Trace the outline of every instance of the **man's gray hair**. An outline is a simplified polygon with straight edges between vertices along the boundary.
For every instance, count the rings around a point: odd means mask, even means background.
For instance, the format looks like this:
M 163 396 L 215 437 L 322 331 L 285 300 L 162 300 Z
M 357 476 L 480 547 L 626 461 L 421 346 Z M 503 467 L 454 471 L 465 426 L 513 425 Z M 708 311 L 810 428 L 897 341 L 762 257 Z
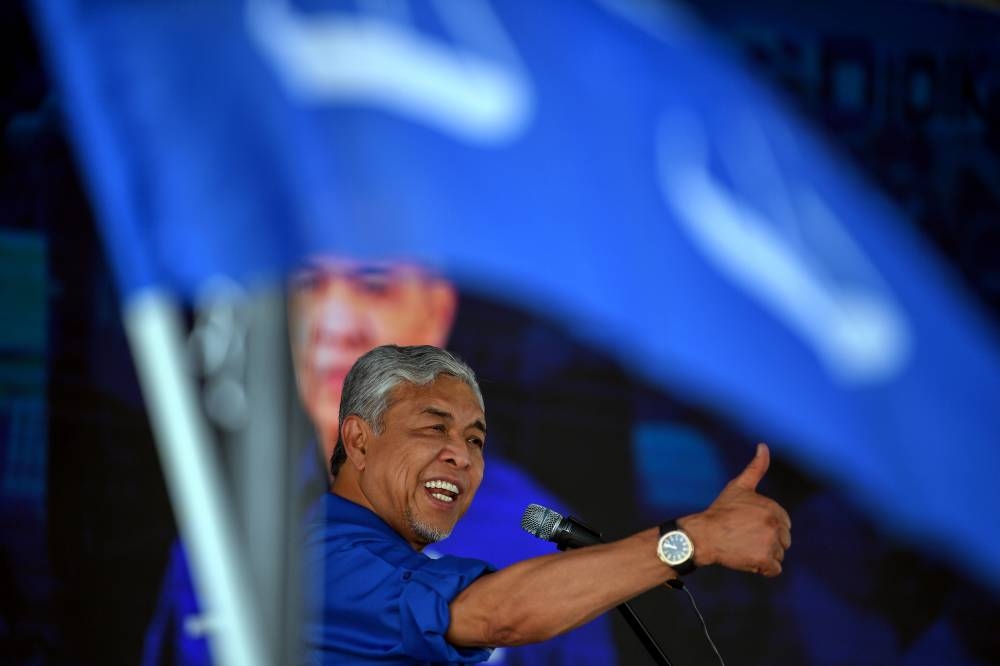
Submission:
M 380 435 L 384 427 L 383 416 L 389 405 L 389 397 L 394 388 L 403 381 L 420 386 L 433 382 L 438 376 L 443 374 L 455 377 L 465 382 L 472 390 L 481 409 L 485 410 L 484 401 L 473 370 L 455 355 L 443 349 L 427 345 L 411 346 L 384 345 L 373 349 L 359 358 L 347 374 L 343 388 L 338 421 L 342 425 L 348 416 L 357 415 L 365 421 Z M 338 440 L 330 462 L 331 473 L 335 476 L 347 458 L 342 438 L 338 432 Z

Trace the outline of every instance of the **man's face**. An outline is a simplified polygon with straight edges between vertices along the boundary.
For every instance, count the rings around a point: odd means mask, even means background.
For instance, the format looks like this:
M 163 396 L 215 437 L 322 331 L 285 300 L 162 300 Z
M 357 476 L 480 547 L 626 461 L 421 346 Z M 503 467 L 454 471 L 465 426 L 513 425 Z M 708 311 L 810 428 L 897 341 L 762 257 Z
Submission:
M 454 289 L 448 282 L 431 276 L 417 267 L 404 264 L 360 264 L 346 260 L 323 258 L 313 261 L 294 276 L 289 310 L 293 353 L 299 391 L 307 411 L 322 435 L 335 441 L 343 382 L 348 371 L 358 357 L 375 347 L 385 344 L 443 346 L 453 321 L 456 297 Z
M 485 418 L 473 392 L 465 382 L 448 375 L 441 375 L 433 382 L 422 387 L 403 382 L 393 390 L 383 421 L 383 431 L 368 444 L 359 478 L 361 490 L 373 510 L 417 549 L 446 537 L 469 506 L 482 480 L 484 470 Z

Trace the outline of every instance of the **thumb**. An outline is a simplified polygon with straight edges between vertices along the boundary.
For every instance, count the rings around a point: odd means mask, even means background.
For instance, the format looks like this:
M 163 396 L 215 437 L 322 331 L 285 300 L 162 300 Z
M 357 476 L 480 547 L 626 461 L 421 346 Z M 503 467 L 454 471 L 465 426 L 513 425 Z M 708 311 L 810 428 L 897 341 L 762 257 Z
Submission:
M 745 469 L 731 482 L 732 485 L 749 490 L 755 490 L 758 484 L 768 470 L 770 459 L 769 450 L 766 444 L 762 443 L 758 443 L 755 456 Z

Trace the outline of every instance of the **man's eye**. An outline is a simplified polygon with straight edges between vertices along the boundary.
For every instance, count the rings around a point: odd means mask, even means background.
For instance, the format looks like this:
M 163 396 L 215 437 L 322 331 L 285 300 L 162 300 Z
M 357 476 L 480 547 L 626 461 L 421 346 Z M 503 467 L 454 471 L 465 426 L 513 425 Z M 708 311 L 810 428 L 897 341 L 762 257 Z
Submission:
M 360 269 L 352 276 L 355 288 L 371 296 L 389 296 L 394 290 L 397 285 L 398 281 L 391 272 L 384 269 L 376 268 Z
M 308 290 L 316 290 L 323 286 L 326 280 L 330 276 L 321 270 L 304 269 L 293 274 L 291 278 L 292 288 L 299 291 Z
M 481 449 L 485 447 L 485 441 L 478 437 L 469 438 L 468 442 Z
M 367 294 L 375 296 L 384 296 L 388 294 L 391 286 L 388 281 L 381 279 L 364 279 L 359 281 L 359 287 Z
M 446 432 L 447 430 L 446 426 L 443 424 L 436 424 L 430 427 L 439 432 Z

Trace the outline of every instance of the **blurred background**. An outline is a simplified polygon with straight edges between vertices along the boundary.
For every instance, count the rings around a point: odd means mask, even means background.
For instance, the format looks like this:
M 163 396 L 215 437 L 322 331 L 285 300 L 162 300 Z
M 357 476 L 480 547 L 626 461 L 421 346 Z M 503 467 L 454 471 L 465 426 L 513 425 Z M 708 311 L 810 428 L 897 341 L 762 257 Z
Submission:
M 191 584 L 175 577 L 177 529 L 121 321 L 122 304 L 64 124 L 64 107 L 42 58 L 26 2 L 0 5 L 0 28 L 8 55 L 0 66 L 3 145 L 0 181 L 0 312 L 0 663 L 11 664 L 205 663 L 207 652 L 185 652 L 201 635 L 170 602 L 171 590 Z M 832 3 L 706 0 L 688 5 L 720 42 L 801 117 L 806 119 L 903 213 L 912 230 L 929 241 L 995 327 L 1000 304 L 1000 8 L 993 2 L 855 1 Z M 579 339 L 562 324 L 457 285 L 452 317 L 439 336 L 480 374 L 490 417 L 490 455 L 497 456 L 522 483 L 614 538 L 703 507 L 748 460 L 760 434 L 734 421 L 719 409 L 636 376 L 608 353 Z M 940 546 L 916 547 L 883 530 L 869 512 L 824 479 L 780 456 L 782 442 L 772 442 L 775 460 L 761 490 L 789 509 L 796 529 L 784 575 L 772 581 L 705 569 L 691 583 L 720 652 L 733 664 L 1000 664 L 1000 599 L 997 590 L 942 556 Z M 656 591 L 639 598 L 636 607 L 677 664 L 714 663 L 687 598 Z M 611 647 L 611 663 L 647 664 L 635 639 L 616 616 L 592 640 Z M 392 268 L 346 270 L 352 288 L 372 298 L 394 299 Z M 544 656 L 501 654 L 498 663 L 578 663 L 557 649 Z M 343 272 L 320 265 L 295 288 L 318 291 Z M 300 409 L 298 429 L 309 435 L 307 409 Z M 193 332 L 198 314 L 188 308 L 186 325 Z

